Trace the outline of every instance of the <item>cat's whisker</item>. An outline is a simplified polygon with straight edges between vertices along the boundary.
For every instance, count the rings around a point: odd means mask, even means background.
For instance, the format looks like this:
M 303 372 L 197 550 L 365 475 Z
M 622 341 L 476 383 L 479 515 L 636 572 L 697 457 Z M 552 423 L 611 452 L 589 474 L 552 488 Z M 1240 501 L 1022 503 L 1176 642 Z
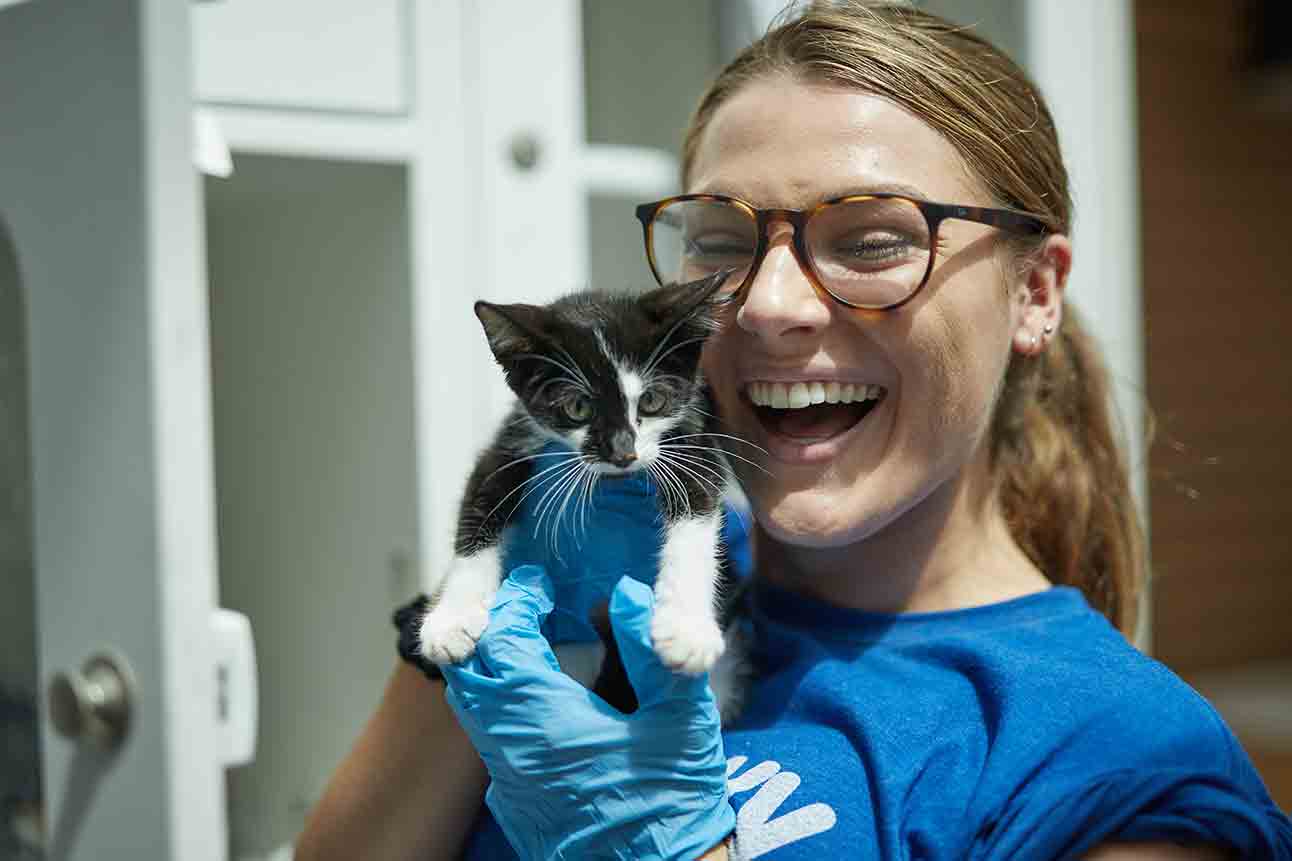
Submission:
M 555 500 L 555 494 L 559 493 L 566 483 L 573 478 L 577 477 L 581 458 L 570 463 L 568 470 L 552 478 L 547 489 L 534 506 L 534 510 L 536 517 L 535 534 L 540 530 L 544 516 Z
M 751 442 L 740 437 L 728 434 L 709 432 L 704 432 L 700 433 L 685 434 L 669 437 L 667 441 L 678 439 L 683 439 L 697 437 L 710 437 L 730 439 L 744 444 L 756 449 L 764 454 L 768 454 L 767 450 Z
M 570 457 L 578 452 L 564 451 L 557 452 L 542 452 L 522 457 L 516 458 L 502 465 L 487 475 L 481 482 L 482 485 L 488 481 L 500 472 L 508 468 L 517 464 L 545 457 Z
M 482 519 L 482 526 L 489 521 L 490 517 L 512 496 L 523 489 L 527 484 L 543 478 L 543 476 L 552 471 L 568 465 L 569 460 L 579 456 L 577 452 L 560 452 L 567 455 L 567 459 L 559 463 L 544 469 L 519 484 L 501 499 Z M 541 483 L 529 489 L 516 504 L 506 519 L 510 519 L 510 514 L 514 512 L 534 490 L 541 486 Z
M 553 542 L 557 541 L 557 531 L 564 520 L 567 508 L 581 489 L 587 474 L 592 471 L 585 464 L 581 463 L 579 473 L 574 481 L 570 482 L 564 494 L 564 498 L 553 518 L 552 522 Z
M 666 441 L 661 444 L 661 448 L 678 449 L 693 449 L 719 452 L 725 456 L 734 458 L 742 461 L 748 464 L 770 476 L 773 475 L 766 468 L 752 460 L 743 456 L 717 447 L 689 445 L 685 444 L 673 445 Z
M 707 336 L 692 338 L 679 342 L 657 356 L 653 354 L 649 357 L 644 370 L 643 375 L 649 376 L 654 368 L 669 355 L 681 348 L 696 343 L 701 343 L 707 340 Z M 661 340 L 660 347 L 666 342 Z M 655 353 L 659 352 L 658 346 Z
M 685 517 L 690 517 L 692 513 L 689 496 L 682 482 L 671 470 L 670 464 L 663 457 L 657 457 L 655 463 L 660 469 L 659 475 L 664 481 L 661 486 L 666 483 L 672 487 L 678 501 L 678 505 L 685 513 Z
M 652 373 L 647 378 L 651 383 L 664 382 L 672 382 L 683 388 L 689 388 L 695 385 L 695 380 L 674 374 L 662 374 Z
M 566 490 L 566 498 L 553 521 L 553 531 L 555 535 L 558 524 L 566 523 L 566 510 L 572 503 L 574 508 L 570 511 L 569 532 L 573 536 L 575 551 L 582 548 L 582 537 L 579 526 L 579 508 L 585 488 L 593 471 L 584 462 L 578 479 Z
M 709 460 L 691 454 L 675 451 L 666 452 L 667 457 L 678 460 L 695 468 L 703 469 L 707 475 L 711 475 L 718 484 L 726 484 L 729 477 L 727 472 Z
M 661 454 L 661 458 L 674 467 L 689 475 L 697 481 L 709 487 L 716 495 L 721 496 L 722 490 L 713 481 L 694 470 L 684 463 L 672 457 Z
M 588 468 L 586 484 L 579 503 L 579 514 L 580 518 L 579 531 L 579 546 L 582 547 L 582 539 L 587 535 L 587 519 L 588 511 L 591 505 L 596 485 L 599 481 L 600 475 L 595 471 Z
M 569 474 L 577 468 L 577 464 L 569 463 L 561 464 L 566 467 L 566 471 L 551 476 L 543 482 L 536 484 L 527 491 L 515 505 L 509 515 L 515 513 L 524 503 L 527 498 L 537 491 L 542 490 L 542 494 L 539 498 L 537 505 L 541 505 Z M 535 529 L 533 534 L 536 538 L 539 530 Z
M 555 344 L 556 348 L 560 351 L 561 355 L 570 363 L 567 369 L 571 375 L 578 377 L 591 394 L 593 387 L 580 365 L 568 351 L 559 344 Z
M 674 491 L 666 479 L 663 465 L 656 462 L 647 465 L 647 470 L 654 480 L 655 484 L 663 495 L 666 510 L 672 511 L 673 507 Z M 678 509 L 682 508 L 679 504 Z
M 546 380 L 536 389 L 532 392 L 531 397 L 538 398 L 550 386 L 560 383 L 564 383 L 575 389 L 590 394 L 587 389 L 584 383 L 567 376 L 563 377 L 553 377 Z
M 534 529 L 535 538 L 541 534 L 543 521 L 558 505 L 558 497 L 562 500 L 568 499 L 568 490 L 581 475 L 581 471 L 586 468 L 583 456 L 573 468 L 567 473 L 562 475 L 551 492 L 545 495 L 538 505 L 538 519 Z M 549 544 L 557 560 L 563 563 L 563 559 L 557 538 L 557 529 L 560 523 L 560 513 L 553 518 L 549 526 L 550 530 Z
M 561 351 L 571 362 L 573 366 L 567 365 L 549 356 L 533 353 L 519 354 L 516 358 L 532 359 L 550 364 L 560 369 L 570 376 L 578 387 L 583 388 L 590 394 L 593 388 L 586 377 L 563 348 Z
M 531 526 L 531 533 L 536 542 L 542 533 L 542 525 L 543 515 L 546 509 L 562 484 L 574 472 L 574 466 L 568 471 L 562 474 L 549 483 L 533 509 L 538 512 Z

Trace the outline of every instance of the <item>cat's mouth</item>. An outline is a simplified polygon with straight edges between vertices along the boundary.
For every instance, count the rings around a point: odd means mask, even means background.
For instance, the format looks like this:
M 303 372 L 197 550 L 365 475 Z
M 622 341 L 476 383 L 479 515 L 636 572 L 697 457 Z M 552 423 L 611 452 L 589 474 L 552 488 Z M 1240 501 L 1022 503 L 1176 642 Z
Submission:
M 792 383 L 752 381 L 745 388 L 745 393 L 759 422 L 771 433 L 802 443 L 820 442 L 838 436 L 858 424 L 886 396 L 886 389 L 880 385 L 831 381 L 809 381 Z

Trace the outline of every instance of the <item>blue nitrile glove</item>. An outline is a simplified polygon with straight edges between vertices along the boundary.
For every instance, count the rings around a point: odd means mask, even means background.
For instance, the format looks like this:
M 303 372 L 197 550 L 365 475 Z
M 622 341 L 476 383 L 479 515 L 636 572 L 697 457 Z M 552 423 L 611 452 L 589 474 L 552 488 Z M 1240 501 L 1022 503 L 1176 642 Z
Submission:
M 705 676 L 676 675 L 661 664 L 650 646 L 650 618 L 655 600 L 649 588 L 627 576 L 614 588 L 610 606 L 611 622 L 628 676 L 640 703 L 636 713 L 622 714 L 563 673 L 539 626 L 552 608 L 552 585 L 540 567 L 526 566 L 512 572 L 499 591 L 486 629 L 473 655 L 463 663 L 441 668 L 448 682 L 447 699 L 493 778 L 485 802 L 521 859 L 637 859 L 696 859 L 734 830 L 735 816 L 727 795 L 726 764 L 718 713 Z
M 543 567 L 553 583 L 556 609 L 545 621 L 542 631 L 551 644 L 601 641 L 589 619 L 590 610 L 607 602 L 616 583 L 625 575 L 653 586 L 657 574 L 659 553 L 665 535 L 655 484 L 644 470 L 620 477 L 601 476 L 585 499 L 577 481 L 563 479 L 574 476 L 575 451 L 550 442 L 534 461 L 536 474 L 548 470 L 521 492 L 524 498 L 510 518 L 501 570 L 510 571 L 527 564 Z

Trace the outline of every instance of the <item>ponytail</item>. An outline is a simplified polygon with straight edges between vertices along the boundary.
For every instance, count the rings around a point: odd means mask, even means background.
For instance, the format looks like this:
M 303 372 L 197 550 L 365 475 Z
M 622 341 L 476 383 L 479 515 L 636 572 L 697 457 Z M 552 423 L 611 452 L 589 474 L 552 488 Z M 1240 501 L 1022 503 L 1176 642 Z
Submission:
M 993 419 L 991 454 L 1003 513 L 1016 542 L 1053 582 L 1080 588 L 1089 602 L 1131 638 L 1137 620 L 1139 592 L 1145 577 L 1144 537 L 1130 490 L 1126 460 L 1117 435 L 1108 374 L 1096 346 L 1066 301 L 1058 334 L 1038 356 L 1013 355 Z

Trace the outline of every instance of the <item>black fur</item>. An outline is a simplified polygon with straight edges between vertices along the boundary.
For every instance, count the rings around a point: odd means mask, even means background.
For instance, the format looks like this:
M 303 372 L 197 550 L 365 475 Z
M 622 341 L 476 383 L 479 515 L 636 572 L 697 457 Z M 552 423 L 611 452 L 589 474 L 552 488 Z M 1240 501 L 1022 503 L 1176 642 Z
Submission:
M 469 652 L 485 623 L 470 585 L 489 567 L 472 569 L 468 560 L 499 545 L 510 519 L 529 493 L 547 482 L 543 469 L 580 481 L 589 469 L 613 474 L 631 466 L 638 456 L 653 457 L 655 449 L 636 445 L 639 432 L 649 432 L 659 443 L 657 459 L 644 465 L 655 482 L 666 529 L 684 519 L 711 516 L 720 509 L 723 489 L 731 473 L 718 442 L 713 402 L 698 365 L 704 342 L 717 327 L 715 294 L 728 272 L 699 281 L 662 287 L 636 297 L 589 291 L 571 295 L 548 305 L 476 303 L 475 310 L 517 403 L 475 465 L 464 492 L 455 539 L 456 560 L 434 602 L 420 602 L 397 614 L 401 653 L 433 677 L 438 675 L 428 658 L 459 660 Z M 723 649 L 718 624 L 730 614 L 725 609 L 711 619 L 711 635 L 702 627 L 671 627 L 661 614 L 654 621 L 665 630 L 655 644 L 675 668 L 708 668 Z M 606 645 L 607 657 L 594 690 L 627 712 L 637 707 L 604 612 L 592 620 Z M 727 564 L 703 572 L 698 594 L 733 595 Z M 553 438 L 578 446 L 580 458 L 544 462 L 546 443 Z M 636 375 L 643 388 L 630 405 L 620 378 L 624 370 Z M 645 422 L 647 418 L 666 420 L 666 425 Z M 707 581 L 717 574 L 717 590 Z M 676 620 L 676 604 L 667 620 Z
M 464 496 L 455 544 L 457 554 L 469 556 L 497 543 L 509 518 L 524 494 L 518 490 L 542 466 L 531 460 L 517 460 L 534 454 L 546 441 L 534 425 L 565 433 L 583 425 L 566 415 L 561 405 L 569 397 L 587 393 L 593 412 L 581 453 L 610 464 L 618 451 L 635 439 L 615 367 L 608 361 L 598 339 L 598 333 L 625 363 L 639 368 L 654 361 L 656 386 L 664 392 L 670 412 L 681 411 L 683 419 L 660 438 L 665 443 L 685 435 L 712 432 L 714 406 L 698 368 L 703 342 L 715 328 L 708 299 L 721 283 L 721 276 L 692 283 L 662 287 L 636 298 L 593 291 L 566 296 L 549 306 L 476 304 L 476 311 L 518 403 L 472 471 Z M 721 503 L 721 495 L 694 475 L 704 476 L 720 486 L 726 467 L 715 440 L 694 437 L 686 456 L 700 460 L 690 473 L 675 470 L 676 484 L 664 489 L 662 499 L 666 523 L 687 515 L 711 514 Z M 579 387 L 574 370 L 590 385 Z

